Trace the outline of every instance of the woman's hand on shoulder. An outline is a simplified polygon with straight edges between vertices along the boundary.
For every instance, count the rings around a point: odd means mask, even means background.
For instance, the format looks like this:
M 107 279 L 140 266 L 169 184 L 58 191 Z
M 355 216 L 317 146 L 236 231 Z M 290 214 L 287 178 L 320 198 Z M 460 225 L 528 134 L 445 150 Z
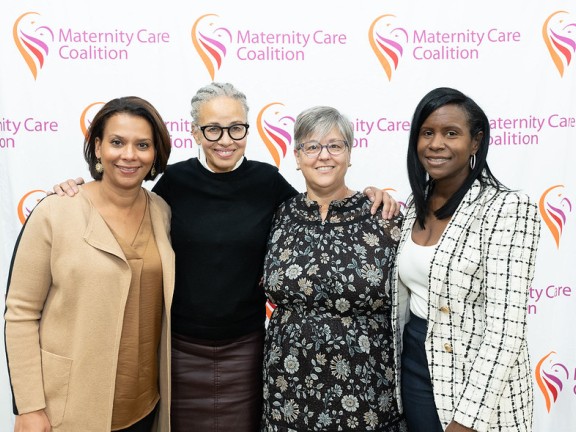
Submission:
M 51 425 L 46 414 L 44 409 L 32 412 L 19 415 L 16 415 L 14 432 L 49 432 L 52 430 Z
M 455 421 L 452 421 L 448 426 L 445 431 L 446 432 L 475 432 L 475 430 L 467 427 Z
M 370 186 L 365 188 L 363 192 L 370 200 L 373 203 L 371 209 L 371 214 L 375 214 L 380 206 L 382 206 L 382 219 L 392 219 L 400 213 L 400 204 L 385 190 L 381 190 L 375 187 Z
M 75 196 L 79 191 L 78 185 L 81 185 L 85 183 L 84 179 L 81 177 L 79 177 L 74 180 L 73 179 L 69 179 L 61 183 L 57 184 L 53 186 L 53 190 L 48 190 L 46 195 L 56 194 L 60 196 L 65 196 L 67 195 L 71 197 Z

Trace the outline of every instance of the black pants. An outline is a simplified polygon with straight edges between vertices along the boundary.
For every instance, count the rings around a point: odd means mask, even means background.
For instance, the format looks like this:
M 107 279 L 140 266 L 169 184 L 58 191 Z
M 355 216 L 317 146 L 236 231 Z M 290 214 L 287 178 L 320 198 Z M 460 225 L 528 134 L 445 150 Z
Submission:
M 401 368 L 402 385 L 401 387 L 404 412 L 408 426 L 409 432 L 439 432 L 443 431 L 436 408 L 424 345 L 427 327 L 427 321 L 411 313 L 410 320 L 404 328 Z
M 151 432 L 155 417 L 158 406 L 152 410 L 152 412 L 142 419 L 127 428 L 116 431 L 114 432 Z

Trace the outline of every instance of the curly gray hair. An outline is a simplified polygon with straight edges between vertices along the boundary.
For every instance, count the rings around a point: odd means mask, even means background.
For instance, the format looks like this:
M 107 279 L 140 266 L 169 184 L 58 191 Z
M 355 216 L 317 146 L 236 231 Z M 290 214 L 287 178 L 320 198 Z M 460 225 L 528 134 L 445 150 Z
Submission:
M 240 101 L 244 109 L 247 117 L 249 109 L 245 94 L 238 90 L 231 83 L 226 83 L 212 82 L 212 83 L 199 89 L 191 100 L 191 114 L 193 123 L 197 124 L 200 108 L 202 104 L 220 96 L 225 96 Z

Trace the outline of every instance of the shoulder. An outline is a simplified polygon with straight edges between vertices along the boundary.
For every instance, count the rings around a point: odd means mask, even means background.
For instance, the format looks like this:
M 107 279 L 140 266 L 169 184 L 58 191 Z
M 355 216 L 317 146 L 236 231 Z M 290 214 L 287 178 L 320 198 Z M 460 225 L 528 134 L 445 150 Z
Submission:
M 178 175 L 186 171 L 191 170 L 197 159 L 195 158 L 191 158 L 186 160 L 174 163 L 167 166 L 163 176 L 167 175 L 169 176 Z
M 510 212 L 515 212 L 521 209 L 527 209 L 536 210 L 537 206 L 536 205 L 527 194 L 516 191 L 504 190 L 497 190 L 490 186 L 485 193 L 484 205 L 487 210 L 493 212 L 501 212 L 506 209 Z
M 169 206 L 164 199 L 154 192 L 147 190 L 145 190 L 148 195 L 150 199 L 151 205 L 158 207 L 158 208 L 164 212 L 170 212 L 170 208 Z
M 484 202 L 481 213 L 482 225 L 483 230 L 491 233 L 491 235 L 497 231 L 503 234 L 507 233 L 510 234 L 516 232 L 531 232 L 536 235 L 541 222 L 537 205 L 532 201 L 528 195 L 520 192 L 507 190 L 503 191 L 494 190 L 489 199 Z
M 294 196 L 298 193 L 290 183 L 286 180 L 277 167 L 264 162 L 245 160 L 243 167 L 242 175 L 247 174 L 248 181 L 258 187 L 261 194 L 266 194 L 270 195 L 277 205 L 289 198 Z
M 309 208 L 307 204 L 307 200 L 304 194 L 301 193 L 290 197 L 278 204 L 276 212 L 276 219 L 285 218 L 291 218 L 296 215 L 298 218 L 307 219 Z
M 272 165 L 268 163 L 245 159 L 246 169 L 255 173 L 258 173 L 262 175 L 274 176 L 279 175 L 279 171 L 277 167 Z
M 34 236 L 51 235 L 58 236 L 62 238 L 75 234 L 84 227 L 89 217 L 91 209 L 91 204 L 81 193 L 73 197 L 53 195 L 46 196 L 35 206 L 26 219 L 22 231 Z
M 381 212 L 383 207 L 379 207 L 375 214 L 370 216 L 370 220 L 378 225 L 385 235 L 391 238 L 395 242 L 399 242 L 401 235 L 401 230 L 404 219 L 404 215 L 400 214 L 390 219 L 383 219 Z M 365 197 L 366 202 L 362 210 L 369 213 L 371 208 L 372 203 L 369 199 Z
M 65 214 L 74 213 L 89 208 L 89 203 L 85 196 L 81 193 L 73 197 L 65 196 L 59 196 L 55 194 L 52 194 L 45 197 L 35 206 L 31 214 L 44 214 L 42 215 L 59 214 L 63 213 Z

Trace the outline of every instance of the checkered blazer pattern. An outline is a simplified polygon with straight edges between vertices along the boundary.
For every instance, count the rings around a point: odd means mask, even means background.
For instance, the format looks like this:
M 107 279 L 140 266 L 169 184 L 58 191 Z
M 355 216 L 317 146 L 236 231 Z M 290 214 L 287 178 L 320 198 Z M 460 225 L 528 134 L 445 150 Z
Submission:
M 498 191 L 490 185 L 482 191 L 477 181 L 468 192 L 450 221 L 437 246 L 429 271 L 428 331 L 425 345 L 437 409 L 444 428 L 453 420 L 477 431 L 532 431 L 533 396 L 531 371 L 526 336 L 527 305 L 533 274 L 540 233 L 540 223 L 537 208 L 526 195 L 508 191 Z M 393 280 L 393 294 L 395 301 L 393 315 L 394 325 L 400 339 L 404 322 L 407 318 L 409 291 L 399 280 L 395 269 Z M 416 220 L 413 206 L 408 209 L 399 246 L 400 252 Z

